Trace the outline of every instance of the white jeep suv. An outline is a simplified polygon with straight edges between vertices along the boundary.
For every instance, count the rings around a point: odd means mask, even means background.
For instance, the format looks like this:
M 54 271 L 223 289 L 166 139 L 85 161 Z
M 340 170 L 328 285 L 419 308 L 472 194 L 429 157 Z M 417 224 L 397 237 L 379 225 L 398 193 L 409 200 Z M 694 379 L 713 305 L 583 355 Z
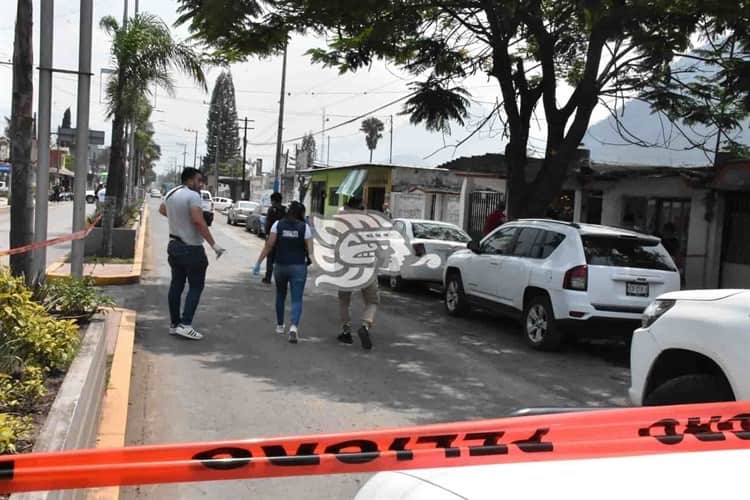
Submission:
M 680 288 L 680 276 L 674 263 L 658 238 L 624 229 L 540 219 L 523 219 L 502 225 L 479 242 L 470 242 L 468 250 L 458 251 L 448 258 L 444 276 L 445 306 L 450 315 L 465 314 L 471 305 L 494 309 L 520 319 L 527 341 L 534 348 L 548 350 L 559 348 L 564 332 L 578 333 L 585 327 L 599 328 L 599 334 L 611 335 L 618 331 L 617 326 L 626 326 L 622 333 L 631 333 L 637 326 L 645 309 L 657 296 Z
M 750 290 L 717 289 L 713 290 L 693 290 L 669 293 L 661 296 L 644 312 L 642 327 L 634 332 L 631 347 L 631 386 L 628 392 L 634 405 L 663 405 L 701 403 L 750 399 L 750 300 Z

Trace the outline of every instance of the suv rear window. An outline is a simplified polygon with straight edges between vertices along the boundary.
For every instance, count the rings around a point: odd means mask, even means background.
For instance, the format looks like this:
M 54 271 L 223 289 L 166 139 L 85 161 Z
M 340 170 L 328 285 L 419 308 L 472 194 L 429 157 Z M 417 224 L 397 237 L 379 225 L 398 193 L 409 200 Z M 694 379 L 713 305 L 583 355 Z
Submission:
M 632 238 L 626 237 L 596 236 L 582 236 L 583 243 L 586 260 L 589 265 L 604 266 L 641 268 L 672 271 L 676 271 L 669 255 L 658 240 Z
M 459 229 L 454 227 L 437 224 L 421 223 L 413 223 L 412 228 L 415 239 L 425 239 L 432 240 L 449 241 L 466 243 L 471 241 L 471 237 Z

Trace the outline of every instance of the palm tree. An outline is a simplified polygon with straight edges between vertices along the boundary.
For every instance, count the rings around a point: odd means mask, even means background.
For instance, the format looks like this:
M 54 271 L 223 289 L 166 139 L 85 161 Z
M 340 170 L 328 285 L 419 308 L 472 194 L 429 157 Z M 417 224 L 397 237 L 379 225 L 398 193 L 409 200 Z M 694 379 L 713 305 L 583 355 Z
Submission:
M 189 45 L 174 40 L 167 25 L 158 17 L 148 14 L 138 14 L 122 27 L 111 15 L 102 19 L 100 25 L 112 38 L 112 61 L 115 71 L 107 86 L 107 113 L 112 119 L 112 134 L 109 166 L 103 215 L 103 254 L 110 257 L 112 251 L 112 231 L 116 216 L 123 210 L 124 194 L 124 169 L 125 123 L 133 119 L 139 98 L 150 94 L 150 88 L 156 84 L 174 96 L 174 82 L 170 71 L 175 69 L 191 77 L 205 92 L 207 88 L 200 55 Z
M 370 164 L 372 161 L 372 154 L 377 145 L 378 140 L 383 137 L 381 133 L 384 129 L 384 125 L 382 121 L 375 117 L 371 117 L 362 121 L 360 131 L 364 132 L 367 146 L 370 152 Z

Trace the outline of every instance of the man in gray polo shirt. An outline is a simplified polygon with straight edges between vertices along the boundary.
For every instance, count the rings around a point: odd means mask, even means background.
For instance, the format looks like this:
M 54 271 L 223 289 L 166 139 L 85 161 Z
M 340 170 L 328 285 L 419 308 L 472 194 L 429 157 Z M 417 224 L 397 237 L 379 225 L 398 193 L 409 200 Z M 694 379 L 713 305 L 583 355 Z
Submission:
M 214 249 L 217 259 L 226 251 L 216 244 L 206 223 L 203 215 L 200 192 L 203 185 L 203 177 L 199 170 L 192 168 L 185 168 L 182 173 L 182 185 L 176 187 L 167 193 L 159 209 L 162 215 L 168 217 L 169 227 L 168 261 L 171 269 L 171 282 L 168 296 L 171 324 L 168 333 L 199 341 L 204 336 L 192 328 L 192 320 L 203 290 L 208 262 L 203 245 L 204 239 Z M 181 299 L 186 280 L 190 285 L 181 316 L 180 314 Z

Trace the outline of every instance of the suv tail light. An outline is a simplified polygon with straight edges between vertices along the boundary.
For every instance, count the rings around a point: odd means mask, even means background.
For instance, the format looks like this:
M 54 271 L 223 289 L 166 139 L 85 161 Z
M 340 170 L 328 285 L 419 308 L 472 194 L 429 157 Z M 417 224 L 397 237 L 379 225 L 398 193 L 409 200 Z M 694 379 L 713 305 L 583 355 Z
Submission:
M 583 265 L 572 268 L 565 273 L 563 284 L 563 288 L 566 289 L 581 291 L 586 291 L 588 283 L 588 269 L 587 265 Z
M 416 256 L 418 257 L 422 257 L 426 254 L 426 250 L 424 244 L 420 243 L 417 243 L 412 245 Z

